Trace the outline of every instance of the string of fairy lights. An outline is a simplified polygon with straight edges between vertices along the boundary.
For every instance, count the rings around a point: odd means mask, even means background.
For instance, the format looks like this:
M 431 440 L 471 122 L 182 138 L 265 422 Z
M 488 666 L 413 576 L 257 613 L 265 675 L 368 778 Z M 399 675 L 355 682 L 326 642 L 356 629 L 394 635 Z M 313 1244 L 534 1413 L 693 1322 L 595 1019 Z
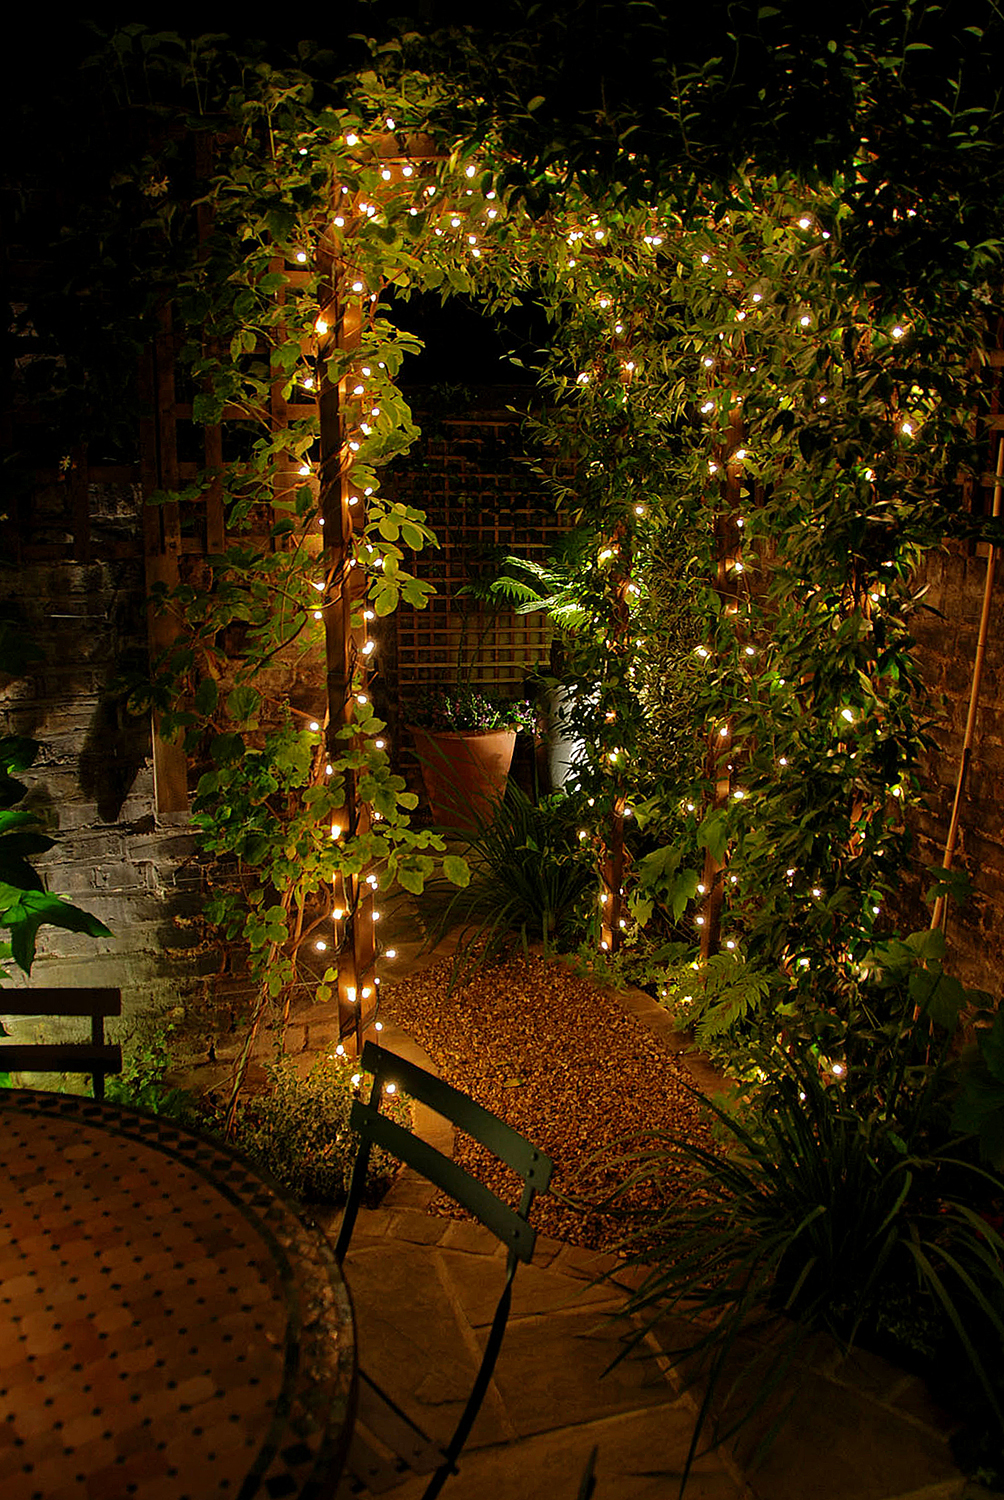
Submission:
M 475 265 L 482 255 L 483 236 L 500 216 L 495 189 L 478 187 L 476 163 L 463 163 L 456 182 L 439 165 L 401 155 L 379 164 L 379 187 L 367 189 L 350 180 L 335 183 L 332 194 L 334 213 L 326 217 L 310 246 L 293 252 L 296 266 L 309 270 L 317 265 L 320 236 L 331 236 L 336 275 L 330 308 L 321 306 L 313 322 L 313 342 L 304 351 L 308 366 L 296 372 L 290 383 L 320 401 L 344 324 L 354 316 L 365 331 L 379 303 L 383 279 L 365 269 L 367 235 L 386 226 L 389 209 L 406 205 L 409 219 L 421 218 L 426 240 L 446 241 L 439 249 Z M 372 604 L 373 585 L 392 559 L 395 580 L 404 554 L 396 544 L 403 531 L 405 540 L 421 545 L 420 516 L 396 505 L 397 519 L 380 504 L 377 482 L 353 484 L 353 472 L 370 474 L 369 449 L 394 427 L 396 418 L 381 405 L 394 381 L 385 360 L 367 357 L 364 340 L 343 364 L 338 378 L 342 434 L 339 474 L 351 518 L 344 553 L 322 541 L 321 557 L 330 560 L 325 575 L 310 582 L 318 597 L 309 613 L 315 622 L 323 624 L 327 607 L 339 604 L 343 590 L 355 588 L 351 620 L 351 677 L 345 720 L 386 764 L 390 750 L 383 732 L 372 733 L 369 682 L 379 648 L 369 629 L 378 615 Z M 375 896 L 381 882 L 374 871 L 358 877 L 343 866 L 340 873 L 333 872 L 327 934 L 313 938 L 313 948 L 320 955 L 338 955 L 349 945 L 362 898 Z M 361 830 L 360 820 L 383 821 L 380 810 L 359 800 L 354 822 L 331 820 L 331 843 L 344 847 L 346 838 Z M 361 169 L 371 164 L 373 146 L 352 130 L 344 136 L 344 146 L 357 154 L 346 164 Z M 341 992 L 351 1008 L 373 999 L 381 977 L 374 973 L 372 983 L 346 984 Z M 305 459 L 297 472 L 317 492 L 322 478 L 317 464 Z M 396 948 L 374 946 L 374 958 L 395 959 Z M 395 132 L 396 122 L 390 116 L 378 122 L 382 131 Z M 328 727 L 312 719 L 309 730 L 320 735 Z M 323 765 L 326 779 L 335 773 L 330 758 Z M 370 910 L 372 922 L 381 920 L 380 910 Z M 440 179 L 429 183 L 430 164 Z M 317 515 L 319 532 L 326 517 Z
M 713 439 L 714 454 L 706 460 L 708 476 L 727 478 L 730 468 L 741 470 L 754 458 L 748 446 L 738 446 L 725 454 Z M 708 393 L 698 404 L 699 413 L 711 423 L 722 410 L 729 416 L 742 406 L 744 397 L 729 386 Z M 744 324 L 756 314 L 765 300 L 764 291 L 754 290 L 749 296 L 747 306 L 735 306 L 732 317 L 735 324 Z M 567 266 L 570 271 L 580 265 L 583 244 L 589 243 L 585 230 L 572 231 L 566 241 L 577 254 L 569 256 Z M 747 569 L 738 545 L 725 559 L 726 570 L 738 584 Z M 610 313 L 614 333 L 621 337 L 626 329 L 611 297 L 605 295 L 597 299 L 597 306 Z M 831 237 L 828 231 L 819 228 L 813 216 L 801 214 L 796 221 L 799 230 L 817 235 L 823 243 Z M 881 606 L 886 584 L 875 578 L 867 590 L 866 610 Z M 816 325 L 812 309 L 805 308 L 798 312 L 794 326 L 808 335 Z M 916 436 L 917 422 L 909 416 L 898 419 L 897 432 L 907 440 Z M 584 396 L 595 381 L 595 371 L 583 368 L 574 379 Z M 708 372 L 720 369 L 722 350 L 702 356 L 701 368 Z M 843 728 L 856 723 L 860 715 L 850 706 L 842 706 L 837 714 Z M 908 327 L 897 321 L 888 330 L 887 336 L 894 345 L 907 337 Z M 717 727 L 717 736 L 726 752 L 732 753 L 730 724 L 726 722 Z M 623 358 L 623 351 L 618 351 L 624 376 L 633 376 L 642 361 Z M 699 660 L 714 664 L 719 654 L 702 644 L 694 652 Z M 643 245 L 656 247 L 669 238 L 668 234 L 647 233 L 641 237 Z M 737 804 L 746 801 L 751 795 L 744 786 L 731 786 L 730 799 Z M 606 544 L 599 553 L 600 563 L 619 558 L 618 549 Z M 748 667 L 759 655 L 757 646 L 747 644 L 741 648 Z M 823 886 L 813 883 L 805 893 L 815 902 L 825 898 Z M 738 601 L 725 603 L 725 614 L 739 616 L 740 608 Z M 738 946 L 734 937 L 725 937 L 724 950 L 736 953 Z M 699 256 L 702 267 L 712 266 L 713 256 L 707 250 Z M 904 788 L 898 783 L 889 789 L 893 799 L 903 798 Z M 693 918 L 696 927 L 702 928 L 708 919 L 700 909 Z M 863 474 L 869 485 L 876 483 L 875 469 L 866 467 Z M 620 751 L 607 754 L 607 764 L 615 767 Z M 783 771 L 789 765 L 787 756 L 779 756 L 776 766 Z M 829 398 L 825 392 L 816 397 L 819 407 L 827 406 Z M 603 907 L 612 899 L 608 890 L 598 897 Z M 598 227 L 594 232 L 597 243 L 606 238 L 606 232 Z M 797 968 L 807 968 L 810 961 L 803 956 L 797 959 Z M 737 530 L 744 528 L 745 516 L 734 517 Z M 790 886 L 795 882 L 796 869 L 786 870 Z M 695 813 L 697 804 L 687 801 L 685 811 Z M 701 881 L 697 892 L 707 896 L 707 887 Z M 874 903 L 869 910 L 877 917 L 881 907 Z M 741 358 L 746 351 L 741 347 L 730 351 Z M 738 876 L 728 876 L 729 886 L 738 884 Z M 734 277 L 732 268 L 725 269 L 726 281 Z M 731 760 L 726 767 L 731 776 L 736 767 Z M 720 330 L 718 342 L 726 342 L 727 334 Z M 756 373 L 756 363 L 746 366 L 751 375 Z M 636 584 L 628 585 L 632 593 L 641 594 Z M 744 343 L 748 328 L 740 330 Z M 587 830 L 580 830 L 580 839 L 587 837 Z M 915 386 L 910 394 L 923 395 Z M 621 399 L 629 399 L 626 386 Z M 715 729 L 709 731 L 714 745 Z
M 367 240 L 403 215 L 416 224 L 408 253 L 428 252 L 476 277 L 509 229 L 507 210 L 476 160 L 450 165 L 410 158 L 399 137 L 395 156 L 379 163 L 379 185 L 361 187 L 348 169 L 332 191 L 333 211 L 317 231 L 332 237 L 340 274 L 335 299 L 339 318 L 352 307 L 364 329 L 378 306 L 382 285 L 367 269 Z M 701 466 L 721 497 L 730 486 L 752 503 L 759 468 L 754 438 L 761 361 L 754 346 L 777 317 L 778 292 L 740 263 L 729 214 L 717 227 L 718 244 L 693 253 L 693 272 L 715 281 L 732 312 L 711 347 L 697 353 L 698 388 L 693 402 L 707 444 Z M 623 308 L 600 274 L 612 252 L 662 267 L 670 251 L 679 255 L 680 237 L 669 224 L 622 221 L 612 228 L 594 213 L 574 224 L 551 224 L 547 231 L 564 250 L 559 272 L 582 301 L 603 316 L 608 335 L 596 357 L 574 375 L 574 386 L 586 402 L 608 396 L 612 369 L 621 404 L 649 399 L 645 365 L 652 356 L 637 318 Z M 358 569 L 360 596 L 370 594 L 391 556 L 395 573 L 403 552 L 390 541 L 380 539 L 382 508 L 376 483 L 351 484 L 354 469 L 369 475 L 369 454 L 398 419 L 386 402 L 395 377 L 385 363 L 360 352 L 344 363 L 340 379 L 345 436 L 341 468 L 352 518 L 347 555 L 311 583 L 318 596 L 310 614 L 318 624 Z M 646 635 L 631 614 L 645 604 L 646 580 L 634 571 L 638 553 L 630 543 L 631 530 L 654 525 L 650 504 L 636 500 L 597 549 L 596 564 L 608 574 L 608 592 L 623 620 L 614 647 L 620 654 L 645 653 Z M 736 510 L 730 517 L 737 537 L 723 557 L 727 584 L 721 611 L 731 623 L 748 703 L 749 692 L 770 666 L 771 650 L 755 643 L 751 580 L 743 539 L 748 515 Z M 390 756 L 387 740 L 366 728 L 372 714 L 368 689 L 379 647 L 369 630 L 377 615 L 369 603 L 353 615 L 352 722 L 359 707 L 358 729 L 382 758 Z M 372 873 L 333 891 L 330 935 L 313 940 L 318 954 L 344 946 L 358 899 L 379 889 L 379 877 Z M 319 399 L 327 360 L 338 339 L 339 327 L 323 307 L 313 323 L 314 343 L 293 383 Z M 731 806 L 756 802 L 754 790 L 735 781 L 738 759 L 730 714 L 708 730 L 712 758 L 721 756 Z M 623 745 L 597 744 L 599 765 L 616 782 L 604 805 L 618 817 L 630 818 L 628 753 Z M 624 887 L 607 885 L 597 896 L 602 916 L 601 951 L 611 951 L 628 920 L 621 915 Z M 831 237 L 814 213 L 795 211 L 788 226 L 815 255 Z M 789 288 L 788 324 L 811 341 L 822 333 L 815 310 Z M 373 139 L 351 130 L 344 135 L 345 163 L 373 171 Z M 912 388 L 913 406 L 898 415 L 895 429 L 904 442 L 917 437 L 928 393 Z M 720 671 L 724 657 L 714 641 L 695 647 L 695 663 Z M 887 582 L 878 576 L 866 585 L 865 611 L 882 608 Z M 909 338 L 905 319 L 874 330 L 893 346 Z M 861 709 L 846 702 L 835 712 L 844 733 L 861 720 Z M 317 244 L 295 250 L 295 264 L 308 270 L 316 262 Z M 316 488 L 320 480 L 317 464 L 304 460 L 298 474 Z M 681 806 L 688 818 L 703 816 L 702 798 L 695 796 Z M 860 467 L 866 484 L 877 487 L 878 459 Z M 825 885 L 815 880 L 801 895 L 813 901 L 825 900 Z M 740 957 L 740 935 L 725 932 L 723 950 Z M 353 829 L 332 820 L 331 840 L 340 844 Z M 722 871 L 729 898 L 738 896 L 739 876 Z M 691 919 L 698 931 L 708 923 L 707 908 L 699 904 Z M 820 389 L 813 398 L 820 412 L 832 403 L 832 392 Z M 379 131 L 395 134 L 395 119 L 374 122 Z M 798 870 L 792 865 L 785 876 L 797 894 Z M 795 769 L 780 755 L 775 768 L 781 775 Z M 793 968 L 804 969 L 810 960 L 793 952 Z M 797 683 L 777 678 L 777 686 L 797 693 Z M 696 893 L 706 903 L 710 891 L 702 879 Z M 890 794 L 902 800 L 904 787 L 896 783 Z M 379 957 L 394 959 L 395 948 L 385 948 Z

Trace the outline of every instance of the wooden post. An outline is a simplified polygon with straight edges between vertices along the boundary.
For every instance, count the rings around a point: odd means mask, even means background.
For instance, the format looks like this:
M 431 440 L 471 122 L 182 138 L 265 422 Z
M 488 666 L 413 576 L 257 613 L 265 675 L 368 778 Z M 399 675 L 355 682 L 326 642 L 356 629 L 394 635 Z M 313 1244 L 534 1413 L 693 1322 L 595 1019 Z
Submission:
M 176 489 L 179 483 L 176 426 L 176 407 L 174 378 L 175 348 L 170 307 L 166 305 L 160 309 L 158 331 L 152 346 L 140 364 L 140 392 L 145 414 L 141 422 L 141 472 L 144 501 L 157 489 Z M 176 640 L 179 628 L 176 616 L 157 611 L 149 601 L 153 585 L 160 583 L 171 589 L 178 585 L 181 544 L 179 506 L 174 502 L 162 505 L 143 504 L 143 523 L 149 643 L 152 658 Z M 187 761 L 182 745 L 164 741 L 159 732 L 159 714 L 152 714 L 152 745 L 156 815 L 188 814 Z
M 601 942 L 607 952 L 614 953 L 620 945 L 623 909 L 624 853 L 624 821 L 625 799 L 622 793 L 616 791 L 609 819 L 601 873 L 603 886 L 603 913 L 601 921 Z M 628 594 L 632 555 L 630 536 L 620 527 L 611 539 L 609 545 L 616 557 L 617 576 L 612 580 L 614 594 L 610 648 L 622 661 L 629 649 L 631 627 Z M 612 763 L 612 769 L 617 775 L 622 769 L 618 763 Z
M 734 566 L 739 557 L 741 538 L 737 522 L 741 499 L 741 463 L 735 456 L 743 437 L 741 409 L 734 405 L 730 415 L 730 429 L 723 458 L 725 477 L 721 490 L 721 506 L 713 518 L 716 560 L 715 588 L 726 615 L 738 614 L 738 593 L 736 588 Z M 725 862 L 717 860 L 709 848 L 706 852 L 702 881 L 705 891 L 700 946 L 702 964 L 720 948 Z M 733 746 L 731 722 L 711 726 L 708 734 L 707 777 L 715 783 L 711 811 L 720 810 L 727 805 L 732 789 L 730 761 Z
M 329 755 L 335 756 L 346 747 L 336 733 L 353 722 L 357 696 L 366 697 L 365 573 L 354 555 L 365 524 L 364 498 L 352 486 L 351 422 L 352 408 L 348 375 L 335 382 L 327 376 L 327 361 L 339 352 L 359 348 L 362 311 L 359 296 L 345 300 L 344 273 L 330 234 L 324 233 L 319 240 L 318 269 L 321 279 L 317 333 L 320 436 L 320 507 L 325 533 L 321 561 L 325 584 L 323 603 L 328 711 L 327 731 Z M 353 1036 L 357 1050 L 361 1050 L 364 1031 L 375 1017 L 376 999 L 373 894 L 364 872 L 336 880 L 334 895 L 336 918 L 340 1034 Z M 369 809 L 358 797 L 355 772 L 348 772 L 345 779 L 345 802 L 335 826 L 347 837 L 369 831 Z

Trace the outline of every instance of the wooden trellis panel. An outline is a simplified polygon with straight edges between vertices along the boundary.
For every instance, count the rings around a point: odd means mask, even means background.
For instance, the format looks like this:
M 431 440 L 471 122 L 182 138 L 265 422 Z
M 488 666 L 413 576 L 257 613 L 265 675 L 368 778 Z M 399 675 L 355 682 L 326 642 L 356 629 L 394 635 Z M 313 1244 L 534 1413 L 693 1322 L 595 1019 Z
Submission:
M 550 509 L 512 460 L 511 449 L 517 421 L 509 413 L 492 411 L 444 419 L 441 438 L 427 444 L 428 462 L 393 478 L 394 495 L 424 510 L 441 546 L 412 556 L 407 567 L 434 585 L 436 592 L 422 611 L 403 605 L 397 613 L 397 692 L 404 702 L 425 688 L 454 684 L 458 674 L 505 696 L 518 696 L 528 667 L 547 666 L 552 630 L 543 611 L 525 615 L 485 607 L 461 592 L 479 574 L 492 576 L 492 558 L 510 552 L 542 562 L 568 527 L 567 518 Z

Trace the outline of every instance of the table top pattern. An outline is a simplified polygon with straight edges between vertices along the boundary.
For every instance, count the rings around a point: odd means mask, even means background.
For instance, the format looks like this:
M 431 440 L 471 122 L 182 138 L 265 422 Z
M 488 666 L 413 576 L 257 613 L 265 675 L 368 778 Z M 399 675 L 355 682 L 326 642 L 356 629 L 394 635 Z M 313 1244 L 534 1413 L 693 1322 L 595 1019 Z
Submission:
M 321 1497 L 332 1490 L 350 1430 L 354 1395 L 355 1355 L 351 1305 L 328 1243 L 271 1184 L 226 1149 L 165 1120 L 76 1096 L 0 1089 L 0 1455 L 5 1500 L 241 1500 Z

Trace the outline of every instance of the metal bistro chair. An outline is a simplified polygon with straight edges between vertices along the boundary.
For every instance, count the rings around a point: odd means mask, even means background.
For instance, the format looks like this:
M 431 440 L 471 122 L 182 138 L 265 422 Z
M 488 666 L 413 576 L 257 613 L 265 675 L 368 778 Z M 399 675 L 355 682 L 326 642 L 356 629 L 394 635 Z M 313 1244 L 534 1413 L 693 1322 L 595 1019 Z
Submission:
M 94 1098 L 103 1099 L 105 1074 L 122 1072 L 122 1057 L 120 1045 L 107 1043 L 104 1036 L 104 1018 L 121 1015 L 121 991 L 113 988 L 37 988 L 0 990 L 0 1015 L 31 1017 L 89 1017 L 91 1021 L 91 1042 L 59 1042 L 32 1044 L 0 1041 L 0 1072 L 88 1073 L 92 1075 Z
M 349 1121 L 361 1138 L 334 1253 L 340 1265 L 348 1248 L 364 1186 L 369 1155 L 374 1144 L 382 1147 L 468 1209 L 509 1248 L 504 1283 L 474 1384 L 452 1437 L 444 1448 L 438 1448 L 364 1372 L 360 1370 L 358 1415 L 348 1456 L 347 1473 L 338 1494 L 380 1493 L 404 1481 L 409 1471 L 432 1475 L 422 1500 L 433 1500 L 455 1467 L 487 1391 L 506 1329 L 517 1262 L 530 1262 L 537 1234 L 527 1221 L 534 1195 L 549 1188 L 553 1162 L 512 1128 L 450 1085 L 368 1041 L 361 1056 L 361 1067 L 374 1075 L 370 1102 L 355 1101 Z M 519 1209 L 514 1209 L 429 1144 L 379 1111 L 386 1083 L 393 1083 L 409 1097 L 425 1104 L 494 1152 L 522 1177 L 524 1185 Z

